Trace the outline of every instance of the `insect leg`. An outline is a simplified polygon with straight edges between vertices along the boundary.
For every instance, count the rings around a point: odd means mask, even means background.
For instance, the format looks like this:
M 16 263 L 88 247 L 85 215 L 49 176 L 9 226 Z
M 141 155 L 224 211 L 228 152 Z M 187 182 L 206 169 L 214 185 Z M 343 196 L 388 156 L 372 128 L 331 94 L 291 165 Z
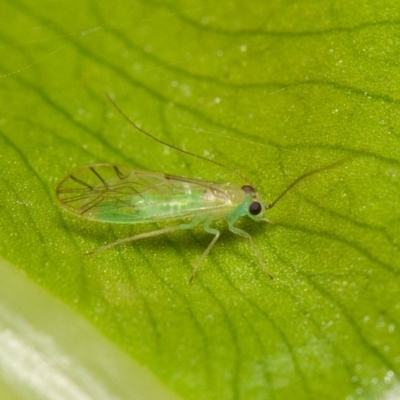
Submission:
M 206 221 L 204 224 L 204 229 L 206 232 L 214 235 L 214 237 L 193 268 L 192 274 L 191 275 L 189 279 L 189 283 L 191 283 L 194 277 L 196 272 L 199 267 L 203 262 L 218 239 L 220 235 L 220 231 L 216 229 L 209 226 L 210 221 Z
M 246 238 L 250 241 L 253 251 L 253 252 L 257 258 L 263 270 L 270 279 L 274 279 L 273 278 L 269 273 L 265 264 L 264 260 L 263 260 L 259 251 L 251 235 L 247 232 L 243 230 L 236 227 L 231 223 L 232 224 L 228 224 L 229 228 L 230 231 L 238 235 Z
M 174 226 L 148 232 L 146 232 L 129 237 L 121 239 L 119 239 L 113 242 L 106 245 L 100 247 L 92 251 L 85 253 L 85 255 L 90 255 L 96 253 L 101 252 L 113 247 L 124 243 L 138 240 L 151 237 L 160 235 L 179 229 L 181 229 L 180 225 L 176 225 L 178 226 Z
M 90 255 L 96 253 L 101 252 L 118 245 L 121 244 L 146 238 L 162 235 L 166 233 L 171 232 L 177 230 L 191 229 L 195 227 L 202 219 L 195 219 L 191 221 L 191 222 L 165 228 L 153 231 L 141 233 L 130 237 L 119 239 L 113 242 L 106 245 L 100 247 L 92 251 L 85 253 L 85 255 Z

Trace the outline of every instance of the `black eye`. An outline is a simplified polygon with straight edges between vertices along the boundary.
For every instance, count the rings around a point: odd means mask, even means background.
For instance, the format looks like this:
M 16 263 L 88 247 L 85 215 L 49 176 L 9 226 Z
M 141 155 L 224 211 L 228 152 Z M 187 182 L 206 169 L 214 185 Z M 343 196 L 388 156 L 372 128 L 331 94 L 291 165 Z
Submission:
M 249 207 L 249 213 L 252 215 L 257 215 L 261 213 L 262 209 L 262 207 L 260 203 L 258 202 L 252 202 Z

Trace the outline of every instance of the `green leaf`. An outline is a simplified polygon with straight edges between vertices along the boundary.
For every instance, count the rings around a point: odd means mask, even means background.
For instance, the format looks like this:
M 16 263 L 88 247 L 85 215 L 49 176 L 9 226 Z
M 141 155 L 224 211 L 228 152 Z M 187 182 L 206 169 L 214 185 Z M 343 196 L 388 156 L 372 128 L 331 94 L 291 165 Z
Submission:
M 386 0 L 377 3 L 253 2 L 214 3 L 205 1 L 59 2 L 8 0 L 2 4 L 0 75 L 1 80 L 0 161 L 0 256 L 28 276 L 31 282 L 50 293 L 41 304 L 41 312 L 53 319 L 58 329 L 45 331 L 57 343 L 62 342 L 60 326 L 73 330 L 81 319 L 69 311 L 59 311 L 60 320 L 50 311 L 53 303 L 61 300 L 97 328 L 82 334 L 82 343 L 97 342 L 98 331 L 107 337 L 112 350 L 108 356 L 118 375 L 125 368 L 117 349 L 152 372 L 163 384 L 184 399 L 320 399 L 395 398 L 399 391 L 400 353 L 400 253 L 399 114 L 400 77 L 398 65 L 400 10 L 397 3 Z M 254 184 L 266 203 L 272 202 L 298 176 L 341 160 L 341 165 L 306 178 L 288 193 L 267 213 L 272 225 L 243 220 L 237 225 L 252 235 L 274 280 L 266 278 L 247 240 L 230 233 L 222 220 L 218 225 L 223 234 L 191 284 L 187 284 L 192 268 L 212 238 L 200 228 L 126 244 L 86 258 L 84 253 L 121 238 L 156 229 L 158 225 L 114 226 L 84 220 L 64 212 L 55 200 L 55 187 L 64 176 L 81 166 L 104 162 L 207 180 Z M 247 183 L 225 169 L 166 148 L 135 131 L 109 103 L 104 93 L 110 93 L 128 116 L 158 138 L 186 150 L 215 160 L 249 177 Z M 32 302 L 23 283 L 8 300 L 7 307 L 18 318 L 28 319 L 30 308 L 20 310 L 16 304 Z M 4 388 L 25 398 L 23 394 L 0 368 Z M 15 332 L 17 325 L 0 320 L 2 332 Z M 129 393 L 130 382 L 126 382 L 112 394 Z M 148 388 L 154 399 L 160 394 L 156 383 Z M 35 312 L 29 321 L 33 327 L 41 326 Z M 106 372 L 97 382 L 109 382 Z
M 152 375 L 109 342 L 82 318 L 73 311 L 40 288 L 20 272 L 5 262 L 0 260 L 1 279 L 0 284 L 0 367 L 2 371 L 1 399 L 24 398 L 32 399 L 41 398 L 68 398 L 75 399 L 92 398 L 97 400 L 114 398 L 129 399 L 149 399 L 159 398 L 172 400 L 177 398 L 157 382 Z M 18 298 L 15 293 L 24 293 Z

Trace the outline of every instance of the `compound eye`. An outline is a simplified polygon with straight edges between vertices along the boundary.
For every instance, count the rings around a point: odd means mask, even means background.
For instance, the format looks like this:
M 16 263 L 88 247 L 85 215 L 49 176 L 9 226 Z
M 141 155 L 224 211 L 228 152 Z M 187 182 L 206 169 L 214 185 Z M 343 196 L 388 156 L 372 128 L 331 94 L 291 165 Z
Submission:
M 252 202 L 249 207 L 249 213 L 252 215 L 257 215 L 261 213 L 262 209 L 262 205 L 258 202 Z

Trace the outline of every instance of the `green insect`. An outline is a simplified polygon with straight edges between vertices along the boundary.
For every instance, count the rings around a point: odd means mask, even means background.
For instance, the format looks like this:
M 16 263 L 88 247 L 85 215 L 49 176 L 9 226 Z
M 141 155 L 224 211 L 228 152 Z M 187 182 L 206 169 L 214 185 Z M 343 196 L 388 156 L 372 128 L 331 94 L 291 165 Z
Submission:
M 57 199 L 64 208 L 74 214 L 90 220 L 110 223 L 129 224 L 157 222 L 176 220 L 186 220 L 179 224 L 121 239 L 101 247 L 87 254 L 102 251 L 123 243 L 156 236 L 177 230 L 191 229 L 201 224 L 205 231 L 214 236 L 208 246 L 194 266 L 189 282 L 193 280 L 195 273 L 217 241 L 221 232 L 212 225 L 215 221 L 225 218 L 230 231 L 249 240 L 254 253 L 265 273 L 272 279 L 251 235 L 235 225 L 239 218 L 246 216 L 255 221 L 268 221 L 264 215 L 265 211 L 272 208 L 291 188 L 305 178 L 320 171 L 334 167 L 337 163 L 302 175 L 289 185 L 273 202 L 268 204 L 263 201 L 254 187 L 248 184 L 241 186 L 232 183 L 210 182 L 165 174 L 135 170 L 111 164 L 101 164 L 86 166 L 66 176 L 59 184 L 56 191 Z M 109 98 L 118 111 L 138 130 L 160 143 L 185 153 L 211 162 L 220 166 L 217 162 L 183 150 L 159 140 L 140 128 L 126 116 L 110 97 Z M 240 176 L 237 171 L 224 167 Z

